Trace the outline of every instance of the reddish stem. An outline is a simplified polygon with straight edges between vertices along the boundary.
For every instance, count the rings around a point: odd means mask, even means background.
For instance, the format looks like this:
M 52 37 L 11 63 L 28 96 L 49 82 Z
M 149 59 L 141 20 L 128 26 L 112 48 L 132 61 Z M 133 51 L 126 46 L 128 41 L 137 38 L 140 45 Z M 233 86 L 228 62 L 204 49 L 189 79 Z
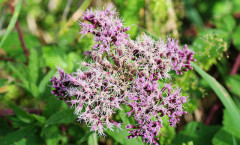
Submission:
M 206 117 L 205 124 L 208 125 L 209 125 L 213 117 L 213 116 L 215 113 L 219 108 L 218 102 L 217 101 L 211 109 L 210 114 L 209 112 L 207 119 Z
M 22 48 L 23 48 L 25 56 L 26 56 L 27 62 L 28 64 L 29 58 L 29 52 L 26 46 L 24 41 L 23 36 L 20 25 L 19 24 L 19 23 L 17 19 L 15 26 L 18 32 L 19 39 L 21 43 Z M 13 15 L 14 11 L 14 8 L 10 3 L 9 5 L 10 9 Z
M 0 116 L 7 116 L 14 115 L 14 111 L 11 109 L 7 110 L 0 110 Z M 42 110 L 36 109 L 23 109 L 29 113 L 36 114 L 40 114 L 38 115 L 42 114 Z
M 240 63 L 240 53 L 239 53 L 236 59 L 230 74 L 233 75 L 235 75 L 237 73 Z

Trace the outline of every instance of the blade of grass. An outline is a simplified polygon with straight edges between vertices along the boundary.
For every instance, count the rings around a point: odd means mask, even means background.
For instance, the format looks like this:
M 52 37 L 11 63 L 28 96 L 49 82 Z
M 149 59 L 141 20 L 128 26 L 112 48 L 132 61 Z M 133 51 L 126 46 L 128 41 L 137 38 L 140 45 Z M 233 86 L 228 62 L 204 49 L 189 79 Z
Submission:
M 237 142 L 235 137 L 232 133 L 233 145 L 237 145 Z
M 21 8 L 22 0 L 19 0 L 15 8 L 13 15 L 7 28 L 7 30 L 2 39 L 0 43 L 0 48 L 1 48 L 4 42 L 8 36 L 10 32 L 11 32 L 14 27 L 20 12 Z
M 97 133 L 96 135 L 95 131 L 93 134 L 89 136 L 88 141 L 88 145 L 98 145 Z
M 191 63 L 194 68 L 202 77 L 203 78 L 207 81 L 210 86 L 214 91 L 217 95 L 225 107 L 226 109 L 229 113 L 236 127 L 240 130 L 240 126 L 239 122 L 240 118 L 240 111 L 239 109 L 234 102 L 231 97 L 223 86 L 218 82 L 215 79 L 200 68 L 194 63 Z

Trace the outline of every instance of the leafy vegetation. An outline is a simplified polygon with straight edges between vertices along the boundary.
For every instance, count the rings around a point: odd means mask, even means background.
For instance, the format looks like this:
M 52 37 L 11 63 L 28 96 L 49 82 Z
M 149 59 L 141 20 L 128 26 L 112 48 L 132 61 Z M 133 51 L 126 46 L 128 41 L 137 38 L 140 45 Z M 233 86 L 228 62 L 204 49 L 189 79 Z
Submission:
M 88 8 L 99 8 L 106 4 L 106 1 L 92 0 L 70 0 L 66 1 L 54 0 L 41 1 L 1 0 L 0 5 L 0 120 L 0 145 L 22 144 L 27 145 L 43 144 L 52 145 L 63 144 L 116 145 L 144 145 L 140 138 L 129 140 L 125 138 L 129 135 L 125 128 L 106 131 L 107 137 L 99 137 L 84 124 L 78 121 L 78 119 L 64 102 L 59 100 L 52 94 L 49 81 L 56 72 L 56 67 L 60 67 L 69 72 L 75 71 L 79 66 L 79 62 L 90 58 L 85 58 L 84 52 L 89 50 L 93 40 L 90 35 L 82 37 L 79 33 L 79 27 L 77 21 L 82 19 L 83 12 Z M 176 87 L 182 87 L 183 96 L 189 96 L 185 108 L 188 113 L 181 118 L 181 122 L 177 124 L 177 128 L 172 127 L 165 121 L 159 135 L 159 144 L 164 145 L 172 144 L 181 145 L 220 144 L 225 145 L 240 144 L 240 91 L 240 4 L 239 0 L 217 0 L 213 1 L 205 0 L 196 0 L 192 1 L 186 0 L 110 0 L 116 7 L 125 24 L 131 27 L 130 35 L 133 40 L 139 34 L 146 33 L 156 39 L 160 36 L 165 39 L 170 35 L 178 40 L 181 45 L 187 44 L 195 53 L 194 57 L 193 70 L 185 73 L 181 76 L 171 73 L 173 81 L 177 82 Z M 128 108 L 123 105 L 123 110 L 118 112 L 114 119 L 126 124 L 130 122 L 134 123 L 133 118 L 126 118 L 123 114 Z

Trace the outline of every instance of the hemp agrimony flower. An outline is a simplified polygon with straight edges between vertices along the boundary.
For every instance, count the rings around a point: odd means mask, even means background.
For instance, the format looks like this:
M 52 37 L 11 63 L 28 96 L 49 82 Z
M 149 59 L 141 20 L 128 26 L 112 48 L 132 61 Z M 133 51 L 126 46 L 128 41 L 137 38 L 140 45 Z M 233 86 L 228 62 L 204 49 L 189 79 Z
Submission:
M 189 62 L 194 61 L 193 56 L 194 52 L 190 51 L 185 44 L 183 49 L 180 48 L 177 41 L 169 37 L 165 43 L 161 38 L 157 41 L 145 34 L 138 37 L 136 41 L 130 39 L 129 35 L 126 33 L 130 28 L 123 25 L 123 20 L 119 16 L 114 7 L 110 3 L 105 9 L 87 10 L 84 14 L 83 18 L 85 22 L 81 21 L 79 24 L 83 35 L 90 33 L 94 39 L 94 43 L 91 48 L 91 51 L 85 52 L 88 57 L 92 58 L 93 63 L 82 62 L 81 67 L 75 72 L 68 74 L 58 68 L 58 76 L 54 76 L 51 80 L 53 89 L 52 94 L 58 96 L 60 100 L 64 100 L 75 108 L 75 113 L 80 121 L 84 121 L 87 125 L 91 127 L 91 131 L 95 131 L 104 136 L 104 130 L 107 129 L 113 130 L 114 125 L 120 129 L 122 125 L 112 119 L 117 110 L 121 110 L 122 105 L 126 105 L 130 107 L 130 111 L 126 112 L 126 116 L 132 117 L 136 120 L 136 124 L 129 124 L 125 126 L 130 134 L 127 138 L 129 139 L 140 136 L 144 142 L 151 144 L 157 144 L 157 137 L 163 125 L 162 117 L 167 116 L 169 124 L 175 127 L 177 122 L 179 122 L 179 117 L 186 113 L 183 109 L 183 104 L 187 101 L 187 97 L 181 96 L 181 88 L 173 88 L 171 84 L 159 85 L 158 80 L 162 81 L 170 78 L 169 72 L 172 70 L 179 74 L 192 68 Z M 83 66 L 88 69 L 83 69 Z

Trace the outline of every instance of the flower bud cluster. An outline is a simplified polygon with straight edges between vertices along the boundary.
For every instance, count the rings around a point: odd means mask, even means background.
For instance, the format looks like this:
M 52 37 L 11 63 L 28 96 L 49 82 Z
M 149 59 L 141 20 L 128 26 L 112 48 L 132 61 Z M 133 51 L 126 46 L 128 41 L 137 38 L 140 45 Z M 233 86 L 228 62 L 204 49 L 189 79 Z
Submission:
M 190 64 L 191 61 L 195 61 L 195 59 L 193 59 L 193 54 L 194 53 L 189 50 L 188 51 L 186 44 L 183 49 L 180 49 L 180 48 L 175 40 L 171 38 L 168 38 L 167 42 L 165 44 L 164 42 L 160 37 L 158 41 L 156 41 L 152 38 L 150 37 L 145 34 L 139 37 L 138 37 L 136 41 L 130 41 L 130 45 L 131 49 L 130 49 L 133 55 L 132 59 L 137 61 L 139 65 L 139 68 L 142 68 L 142 75 L 148 76 L 153 73 L 156 79 L 163 78 L 170 78 L 169 74 L 167 73 L 171 70 L 175 70 L 177 74 L 182 74 L 183 71 L 187 71 L 192 68 Z
M 91 131 L 98 131 L 99 135 L 104 135 L 103 130 L 105 126 L 112 130 L 112 126 L 121 127 L 120 123 L 118 123 L 110 119 L 112 115 L 116 110 L 121 109 L 120 106 L 125 100 L 125 98 L 122 94 L 123 90 L 122 89 L 126 88 L 121 83 L 120 85 L 116 75 L 114 78 L 114 74 L 110 74 L 102 69 L 100 64 L 97 63 L 93 64 L 83 63 L 88 66 L 87 70 L 83 71 L 79 68 L 76 72 L 69 75 L 63 72 L 63 70 L 59 69 L 58 70 L 60 76 L 58 78 L 54 77 L 51 81 L 53 84 L 52 86 L 55 90 L 52 91 L 52 93 L 63 98 L 72 105 L 75 109 L 75 113 L 78 117 L 80 121 L 82 120 L 91 127 Z
M 178 45 L 178 42 L 168 37 L 166 42 L 161 39 L 157 41 L 145 34 L 138 37 L 136 41 L 131 40 L 127 32 L 130 28 L 123 25 L 123 20 L 119 18 L 118 14 L 110 3 L 104 10 L 87 10 L 84 14 L 83 18 L 87 22 L 79 22 L 83 36 L 89 33 L 94 37 L 94 43 L 89 52 L 85 54 L 93 59 L 95 63 L 90 63 L 82 62 L 82 67 L 72 74 L 68 74 L 58 68 L 58 77 L 54 76 L 51 80 L 53 89 L 52 93 L 62 99 L 74 107 L 79 120 L 84 122 L 91 127 L 91 131 L 95 131 L 104 136 L 104 130 L 108 129 L 112 130 L 114 126 L 121 128 L 121 124 L 112 120 L 114 114 L 125 104 L 132 109 L 125 114 L 129 117 L 133 117 L 136 121 L 136 124 L 128 124 L 126 128 L 130 134 L 127 138 L 129 139 L 140 136 L 144 142 L 151 144 L 157 144 L 159 131 L 163 127 L 162 122 L 162 117 L 168 117 L 169 124 L 175 127 L 177 122 L 179 122 L 179 117 L 186 113 L 183 109 L 183 105 L 186 101 L 187 97 L 181 96 L 180 89 L 173 89 L 170 83 L 164 86 L 160 86 L 158 82 L 161 79 L 171 78 L 169 74 L 170 70 L 174 70 L 177 74 L 181 74 L 185 71 L 192 69 L 190 62 L 195 61 L 193 58 L 193 52 L 189 50 L 186 45 L 182 50 Z M 88 69 L 83 69 L 85 67 Z
M 153 80 L 153 75 L 149 75 L 151 76 L 147 79 L 143 77 L 138 76 L 136 80 L 132 84 L 132 85 L 128 94 L 128 100 L 126 104 L 132 109 L 126 114 L 129 116 L 133 116 L 137 122 L 136 126 L 130 124 L 125 127 L 130 130 L 130 136 L 128 136 L 129 139 L 135 137 L 141 136 L 144 142 L 152 144 L 158 144 L 157 142 L 158 138 L 156 137 L 159 131 L 162 127 L 162 117 L 166 115 L 168 116 L 170 125 L 175 126 L 178 121 L 180 116 L 185 113 L 183 110 L 183 105 L 186 101 L 186 97 L 180 95 L 180 90 L 173 90 L 170 84 L 166 84 L 161 90 L 157 80 Z
M 103 53 L 105 52 L 103 51 L 110 51 L 111 45 L 119 46 L 123 44 L 127 43 L 127 39 L 130 35 L 125 33 L 131 28 L 123 26 L 122 19 L 120 19 L 112 4 L 111 4 L 107 6 L 105 10 L 97 10 L 93 11 L 91 10 L 87 10 L 84 14 L 84 15 L 83 19 L 91 23 L 82 22 L 78 22 L 82 28 L 81 34 L 85 35 L 89 33 L 93 34 L 95 43 L 95 45 L 93 45 L 92 50 L 99 48 L 98 52 Z

